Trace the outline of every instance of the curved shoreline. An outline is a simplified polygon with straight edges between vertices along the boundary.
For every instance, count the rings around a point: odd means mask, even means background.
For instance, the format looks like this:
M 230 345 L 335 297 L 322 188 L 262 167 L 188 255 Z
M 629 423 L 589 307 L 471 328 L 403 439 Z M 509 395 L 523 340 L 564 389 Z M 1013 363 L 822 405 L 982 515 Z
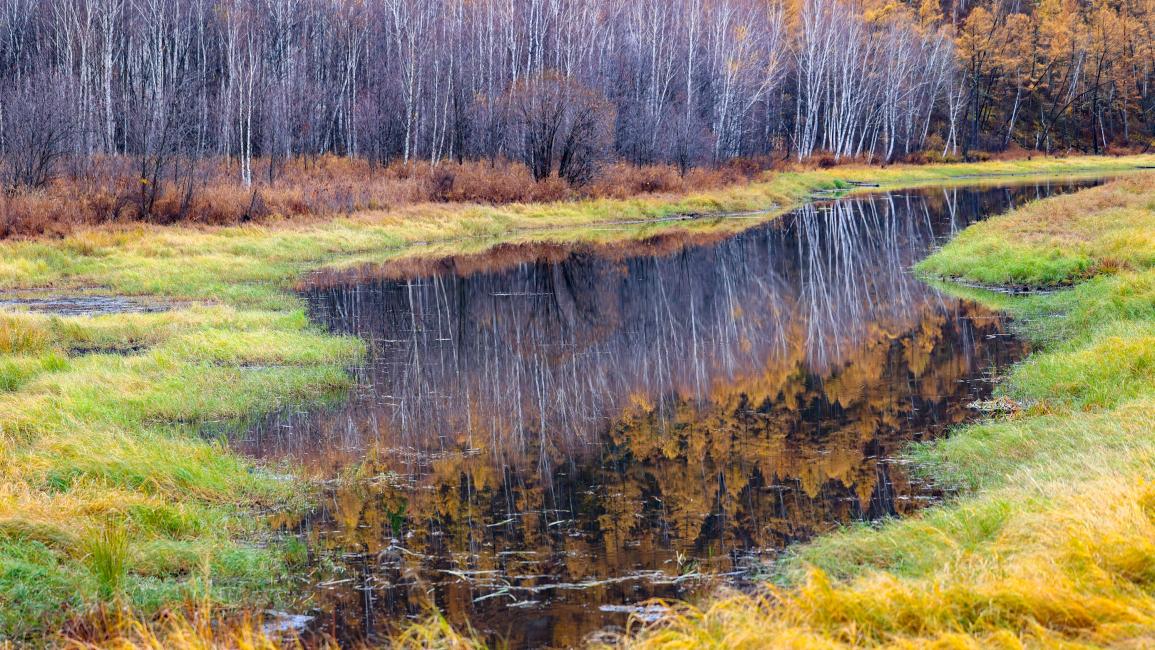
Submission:
M 542 239 L 542 230 L 520 230 L 521 225 L 561 227 L 545 240 L 592 241 L 653 235 L 663 224 L 647 220 L 626 231 L 596 231 L 607 209 L 655 216 L 692 206 L 744 206 L 778 197 L 779 205 L 793 205 L 814 189 L 843 180 L 879 178 L 891 189 L 935 183 L 980 164 L 924 168 L 850 168 L 786 175 L 714 196 L 597 203 L 584 212 L 582 206 L 438 206 L 429 213 L 364 214 L 317 223 L 207 229 L 158 227 L 89 230 L 55 241 L 0 242 L 0 286 L 11 289 L 104 287 L 116 293 L 184 303 L 180 308 L 160 313 L 65 318 L 12 312 L 0 314 L 0 448 L 8 468 L 0 474 L 0 557 L 8 569 L 0 577 L 0 638 L 33 639 L 110 595 L 126 598 L 144 613 L 195 596 L 216 603 L 250 605 L 254 594 L 277 603 L 278 584 L 294 571 L 294 548 L 266 543 L 268 528 L 252 516 L 256 509 L 301 507 L 307 493 L 298 481 L 286 482 L 218 445 L 196 437 L 200 422 L 244 416 L 349 385 L 343 368 L 362 353 L 361 342 L 323 334 L 308 323 L 290 287 L 304 270 L 388 253 L 395 258 L 439 233 L 438 250 L 490 247 L 495 240 Z M 1036 177 L 1068 173 L 1113 174 L 1143 159 L 1051 160 Z M 666 222 L 669 228 L 742 229 L 758 221 L 715 219 Z M 73 354 L 73 350 L 131 349 L 131 354 Z

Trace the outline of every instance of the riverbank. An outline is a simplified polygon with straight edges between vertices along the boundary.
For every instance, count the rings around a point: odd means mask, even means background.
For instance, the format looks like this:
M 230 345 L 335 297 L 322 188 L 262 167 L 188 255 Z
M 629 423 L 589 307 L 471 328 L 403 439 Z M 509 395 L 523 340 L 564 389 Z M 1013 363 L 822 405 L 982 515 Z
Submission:
M 996 416 L 913 451 L 924 473 L 961 491 L 960 498 L 917 517 L 876 527 L 862 526 L 806 544 L 780 569 L 779 582 L 788 585 L 759 597 L 739 595 L 717 601 L 704 610 L 687 609 L 671 624 L 654 628 L 625 644 L 630 647 L 762 647 L 775 641 L 789 645 L 945 645 L 951 647 L 1050 647 L 1060 645 L 1143 647 L 1155 642 L 1155 366 L 1155 176 L 1142 176 L 1038 202 L 971 227 L 918 267 L 928 277 L 1014 287 L 1075 287 L 1017 297 L 986 291 L 944 287 L 1013 314 L 1021 331 L 1038 349 L 1000 384 Z
M 483 248 L 499 240 L 594 240 L 638 238 L 687 229 L 740 229 L 776 215 L 821 190 L 853 189 L 853 183 L 879 182 L 893 188 L 923 184 L 976 183 L 975 174 L 1110 174 L 1155 162 L 1155 157 L 1066 159 L 926 167 L 852 168 L 774 175 L 754 184 L 690 196 L 506 206 L 428 204 L 393 212 L 365 212 L 349 217 L 223 228 L 135 226 L 86 229 L 61 239 L 0 243 L 0 287 L 17 295 L 97 293 L 132 296 L 162 311 L 64 317 L 8 311 L 0 315 L 0 525 L 0 638 L 41 641 L 64 623 L 84 617 L 94 604 L 115 602 L 147 616 L 168 606 L 208 602 L 225 618 L 231 610 L 274 605 L 284 597 L 301 552 L 292 542 L 272 538 L 261 513 L 303 507 L 308 491 L 291 468 L 259 467 L 200 435 L 204 424 L 239 419 L 342 390 L 350 381 L 343 369 L 363 352 L 359 341 L 328 336 L 311 327 L 290 288 L 310 268 Z M 752 220 L 671 219 L 720 212 L 760 212 Z

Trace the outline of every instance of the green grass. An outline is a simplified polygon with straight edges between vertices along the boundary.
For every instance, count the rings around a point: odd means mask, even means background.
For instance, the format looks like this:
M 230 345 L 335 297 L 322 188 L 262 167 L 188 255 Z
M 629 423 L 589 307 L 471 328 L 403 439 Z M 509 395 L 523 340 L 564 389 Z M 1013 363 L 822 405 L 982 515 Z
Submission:
M 652 220 L 675 214 L 759 210 L 769 219 L 815 192 L 852 180 L 875 180 L 895 186 L 976 181 L 961 176 L 980 173 L 1108 174 L 1155 161 L 1155 157 L 1065 159 L 925 167 L 854 168 L 775 174 L 749 185 L 695 195 L 513 206 L 425 205 L 347 217 L 224 228 L 113 226 L 82 231 L 58 240 L 0 242 L 0 290 L 90 291 L 132 295 L 174 307 L 163 313 L 63 318 L 20 313 L 0 313 L 0 639 L 41 640 L 64 621 L 114 597 L 124 606 L 146 615 L 183 600 L 260 607 L 282 598 L 300 550 L 270 539 L 262 511 L 302 507 L 307 491 L 300 480 L 286 481 L 199 434 L 204 424 L 251 418 L 279 407 L 344 390 L 351 380 L 343 369 L 364 352 L 360 341 L 329 336 L 312 328 L 291 288 L 303 272 L 320 266 L 484 249 L 499 240 L 603 241 L 644 238 L 662 231 L 720 234 L 752 226 L 756 221 L 707 219 L 659 224 Z M 1140 395 L 1143 372 L 1121 355 L 1102 381 L 1126 378 L 1127 395 Z M 1023 375 L 1022 391 L 1042 390 L 1052 369 L 1040 367 L 1033 384 Z M 1093 405 L 1108 399 L 1070 389 L 1069 403 Z M 1138 310 L 1142 298 L 1119 295 L 1121 304 Z M 1121 325 L 1115 335 L 1132 337 Z
M 668 625 L 643 632 L 626 645 L 649 647 L 754 647 L 777 643 L 819 647 L 898 644 L 913 647 L 1148 647 L 1155 642 L 1155 219 L 1155 176 L 1149 175 L 1038 202 L 971 227 L 918 267 L 924 274 L 982 284 L 1073 287 L 1050 293 L 1014 297 L 961 286 L 955 292 L 1010 312 L 1037 348 L 997 389 L 1023 406 L 1017 412 L 961 428 L 950 437 L 914 448 L 911 454 L 921 472 L 960 491 L 957 498 L 914 517 L 877 526 L 858 525 L 802 546 L 777 566 L 774 596 L 738 596 L 719 599 L 703 609 L 685 608 Z
M 1120 269 L 1144 269 L 1155 263 L 1155 213 L 1146 175 L 1114 183 L 1109 187 L 1058 198 L 1042 207 L 1036 204 L 968 228 L 947 249 L 927 260 L 919 268 L 929 275 L 960 278 L 979 283 L 1030 287 L 1068 285 L 1101 273 L 1110 273 Z
M 129 560 L 129 546 L 127 533 L 122 528 L 107 527 L 97 530 L 91 530 L 86 534 L 85 551 L 85 561 L 96 578 L 100 597 L 105 600 L 113 600 L 120 597 L 122 587 L 126 577 Z

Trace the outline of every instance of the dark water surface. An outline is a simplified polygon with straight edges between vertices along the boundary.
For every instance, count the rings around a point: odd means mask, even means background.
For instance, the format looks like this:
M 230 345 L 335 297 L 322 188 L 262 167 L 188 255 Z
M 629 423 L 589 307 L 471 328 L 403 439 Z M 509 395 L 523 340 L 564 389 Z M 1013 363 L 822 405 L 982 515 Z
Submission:
M 914 278 L 908 269 L 936 246 L 975 220 L 1075 185 L 1063 183 L 988 189 L 939 189 L 848 199 L 804 209 L 733 236 L 668 234 L 649 241 L 609 246 L 521 245 L 468 257 L 398 263 L 369 273 L 316 275 L 304 291 L 312 317 L 333 331 L 365 338 L 371 352 L 346 403 L 329 409 L 279 412 L 236 443 L 245 453 L 264 458 L 287 458 L 335 481 L 318 510 L 282 526 L 305 539 L 315 571 L 300 608 L 317 614 L 316 630 L 346 640 L 372 640 L 433 604 L 456 624 L 466 623 L 510 647 L 573 646 L 595 631 L 624 624 L 637 603 L 654 597 L 689 598 L 726 580 L 739 584 L 783 547 L 845 523 L 907 514 L 942 495 L 914 480 L 896 457 L 909 442 L 930 438 L 975 415 L 966 405 L 990 394 L 993 377 L 1025 352 L 996 313 L 943 295 Z

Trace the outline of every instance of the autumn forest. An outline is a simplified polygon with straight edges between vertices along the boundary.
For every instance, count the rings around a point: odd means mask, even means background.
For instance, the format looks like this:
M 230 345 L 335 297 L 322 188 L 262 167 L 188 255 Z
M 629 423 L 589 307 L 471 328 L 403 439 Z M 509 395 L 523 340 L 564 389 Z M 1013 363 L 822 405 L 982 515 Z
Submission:
M 61 173 L 91 174 L 92 157 L 125 155 L 136 161 L 123 171 L 154 183 L 193 175 L 196 159 L 225 159 L 234 178 L 247 185 L 262 174 L 275 181 L 282 161 L 329 154 L 379 161 L 521 160 L 538 180 L 553 176 L 581 185 L 610 158 L 639 164 L 710 165 L 740 157 L 884 161 L 964 158 L 1011 149 L 1059 153 L 1146 149 L 1152 141 L 1155 100 L 1155 7 L 1143 0 L 946 3 L 820 0 L 466 0 L 194 0 L 6 0 L 0 15 L 0 142 L 5 186 L 11 189 L 42 186 Z

